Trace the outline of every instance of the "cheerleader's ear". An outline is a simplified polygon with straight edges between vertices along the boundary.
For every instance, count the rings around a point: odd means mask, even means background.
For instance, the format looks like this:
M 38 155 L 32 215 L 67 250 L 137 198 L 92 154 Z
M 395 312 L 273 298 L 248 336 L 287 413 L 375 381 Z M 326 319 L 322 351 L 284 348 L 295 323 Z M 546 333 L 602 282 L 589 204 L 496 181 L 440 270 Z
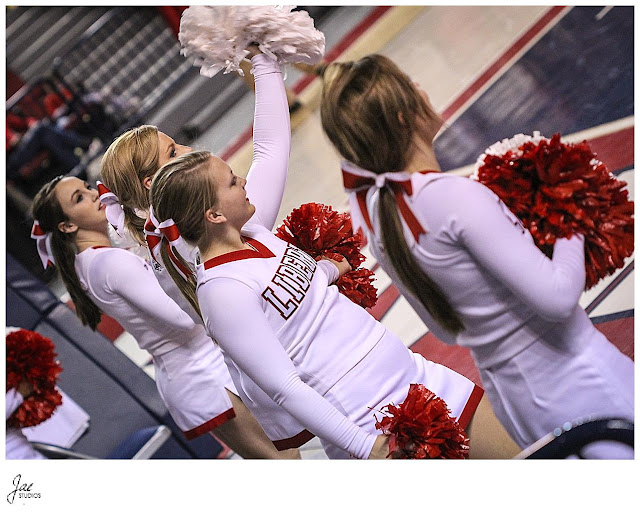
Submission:
M 63 221 L 58 224 L 58 228 L 61 232 L 66 233 L 72 233 L 77 231 L 79 227 L 75 224 L 69 221 Z
M 219 211 L 213 208 L 209 208 L 205 213 L 205 219 L 210 223 L 216 224 L 225 223 L 227 220 L 225 216 Z
M 145 189 L 150 190 L 151 184 L 153 179 L 153 175 L 145 177 L 142 181 L 142 183 Z

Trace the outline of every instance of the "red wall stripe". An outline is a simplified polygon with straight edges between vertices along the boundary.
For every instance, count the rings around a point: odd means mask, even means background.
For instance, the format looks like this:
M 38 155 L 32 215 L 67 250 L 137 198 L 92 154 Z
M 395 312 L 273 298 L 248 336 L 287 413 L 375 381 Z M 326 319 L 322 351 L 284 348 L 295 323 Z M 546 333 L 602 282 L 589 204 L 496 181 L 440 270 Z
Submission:
M 523 48 L 546 27 L 552 23 L 566 7 L 557 6 L 550 9 L 520 38 L 497 60 L 466 90 L 443 111 L 442 116 L 445 121 L 448 120 L 457 111 L 495 75 Z
M 634 127 L 628 127 L 628 128 L 588 140 L 591 149 L 598 155 L 598 159 L 601 161 L 612 171 L 628 168 L 634 165 Z

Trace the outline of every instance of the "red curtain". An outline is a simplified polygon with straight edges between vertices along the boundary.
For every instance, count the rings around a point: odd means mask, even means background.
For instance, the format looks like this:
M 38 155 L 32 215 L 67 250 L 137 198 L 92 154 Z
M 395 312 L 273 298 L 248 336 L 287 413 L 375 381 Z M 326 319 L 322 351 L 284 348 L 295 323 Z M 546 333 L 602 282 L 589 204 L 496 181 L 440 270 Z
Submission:
M 160 6 L 156 8 L 161 12 L 177 39 L 179 33 L 180 19 L 183 11 L 186 10 L 187 6 L 170 6 L 160 7 Z

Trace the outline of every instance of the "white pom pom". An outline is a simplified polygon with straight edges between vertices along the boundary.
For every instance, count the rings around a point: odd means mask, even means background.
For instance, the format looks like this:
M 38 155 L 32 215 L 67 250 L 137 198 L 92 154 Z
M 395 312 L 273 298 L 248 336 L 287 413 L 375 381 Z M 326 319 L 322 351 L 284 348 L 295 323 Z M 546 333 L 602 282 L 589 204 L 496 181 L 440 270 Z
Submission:
M 325 44 L 324 34 L 314 28 L 313 20 L 306 11 L 292 11 L 294 6 L 191 6 L 183 12 L 180 25 L 179 40 L 182 47 L 181 53 L 189 58 L 194 58 L 194 66 L 200 66 L 200 74 L 211 77 L 223 69 L 225 73 L 236 71 L 241 75 L 240 63 L 248 54 L 247 47 L 253 43 L 257 43 L 261 51 L 281 64 L 300 62 L 314 64 L 320 61 L 324 54 Z

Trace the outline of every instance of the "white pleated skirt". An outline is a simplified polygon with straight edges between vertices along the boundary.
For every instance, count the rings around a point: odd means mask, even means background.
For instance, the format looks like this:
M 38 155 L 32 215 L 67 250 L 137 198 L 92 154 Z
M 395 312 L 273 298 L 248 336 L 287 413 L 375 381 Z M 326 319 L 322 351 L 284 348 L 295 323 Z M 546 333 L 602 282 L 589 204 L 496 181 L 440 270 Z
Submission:
M 172 417 L 187 439 L 192 439 L 208 432 L 236 416 L 227 390 L 237 393 L 219 347 L 209 337 L 202 337 L 161 355 L 153 357 L 157 388 Z

